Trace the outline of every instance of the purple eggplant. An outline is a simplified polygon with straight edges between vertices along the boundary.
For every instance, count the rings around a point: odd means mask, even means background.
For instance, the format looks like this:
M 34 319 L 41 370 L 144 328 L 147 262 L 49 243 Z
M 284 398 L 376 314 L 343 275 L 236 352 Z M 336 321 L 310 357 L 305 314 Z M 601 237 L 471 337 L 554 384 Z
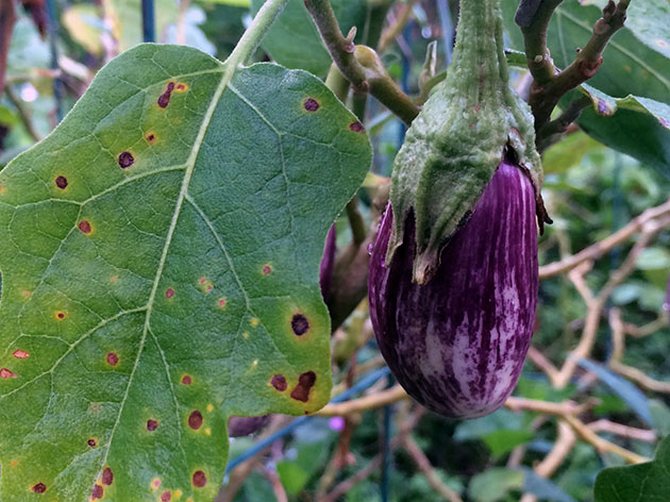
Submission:
M 383 218 L 372 252 L 369 280 L 370 315 L 379 347 L 393 374 L 411 396 L 430 410 L 449 417 L 472 418 L 488 414 L 501 407 L 516 385 L 529 347 L 534 325 L 538 288 L 536 197 L 533 184 L 524 170 L 508 161 L 500 164 L 475 205 L 468 221 L 461 225 L 440 251 L 440 261 L 433 277 L 423 286 L 413 280 L 413 263 L 416 253 L 414 214 L 410 213 L 404 223 L 402 243 L 386 264 L 387 249 L 393 228 L 393 212 L 390 204 Z
M 229 437 L 238 437 L 247 436 L 259 431 L 267 425 L 270 419 L 270 415 L 263 415 L 265 416 L 249 417 L 243 417 L 233 416 L 228 419 L 228 433 Z

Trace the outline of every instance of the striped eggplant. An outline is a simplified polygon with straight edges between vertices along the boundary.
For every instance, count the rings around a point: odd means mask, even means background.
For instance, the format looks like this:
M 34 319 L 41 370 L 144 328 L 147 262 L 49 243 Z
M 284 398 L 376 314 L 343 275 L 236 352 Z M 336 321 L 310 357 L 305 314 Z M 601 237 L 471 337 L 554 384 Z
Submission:
M 390 198 L 392 210 L 388 208 L 372 251 L 368 286 L 372 322 L 380 349 L 393 373 L 409 394 L 428 408 L 446 416 L 469 418 L 485 415 L 501 406 L 516 384 L 528 349 L 535 315 L 538 288 L 537 247 L 538 226 L 548 221 L 541 197 L 542 170 L 535 144 L 533 121 L 529 108 L 510 90 L 502 40 L 502 15 L 498 0 L 461 0 L 454 59 L 445 80 L 436 85 L 422 110 L 412 124 L 394 162 Z
M 488 414 L 502 405 L 516 385 L 529 345 L 534 325 L 538 286 L 537 238 L 534 189 L 525 172 L 510 163 L 502 162 L 476 205 L 468 222 L 457 230 L 442 252 L 440 264 L 433 278 L 423 286 L 411 281 L 416 246 L 412 238 L 401 244 L 388 267 L 385 262 L 386 250 L 393 225 L 393 212 L 390 206 L 384 215 L 371 256 L 369 291 L 371 319 L 381 352 L 398 381 L 412 397 L 431 410 L 446 416 L 471 418 Z M 405 223 L 405 234 L 412 237 L 414 223 L 410 217 Z

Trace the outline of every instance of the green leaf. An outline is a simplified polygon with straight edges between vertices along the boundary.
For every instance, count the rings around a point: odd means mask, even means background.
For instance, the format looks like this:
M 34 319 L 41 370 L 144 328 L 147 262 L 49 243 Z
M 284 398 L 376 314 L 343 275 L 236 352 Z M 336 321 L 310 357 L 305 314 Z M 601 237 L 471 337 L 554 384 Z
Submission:
M 670 491 L 670 437 L 666 437 L 659 446 L 654 461 L 632 466 L 607 468 L 601 471 L 596 478 L 595 489 L 595 502 L 667 502 Z
M 521 489 L 524 482 L 524 473 L 517 470 L 502 468 L 491 468 L 484 472 L 473 477 L 469 485 L 468 491 L 472 500 L 478 502 L 496 502 L 501 500 L 505 500 L 509 492 L 513 490 Z
M 546 174 L 554 174 L 565 173 L 571 168 L 581 163 L 584 156 L 602 146 L 587 135 L 581 132 L 577 132 L 566 136 L 562 141 L 551 146 L 543 155 L 543 167 Z
M 578 121 L 579 126 L 592 137 L 610 147 L 634 157 L 641 161 L 666 173 L 670 172 L 670 105 L 650 99 L 630 95 L 624 98 L 613 98 L 587 84 L 583 84 L 578 90 L 569 94 L 563 101 L 565 103 L 579 92 L 591 99 L 593 106 L 583 111 Z M 670 69 L 670 60 L 667 65 Z
M 669 9 L 667 0 L 646 0 L 642 2 L 631 2 L 625 27 L 615 34 L 605 50 L 603 64 L 594 78 L 588 82 L 595 87 L 612 96 L 621 97 L 631 94 L 666 102 L 670 93 L 670 83 L 668 45 L 667 14 Z M 594 22 L 603 15 L 600 9 L 586 1 L 566 0 L 556 9 L 548 30 L 548 46 L 555 63 L 560 68 L 566 68 L 574 59 L 576 49 L 585 46 L 591 36 Z M 514 22 L 514 16 L 519 0 L 502 0 L 506 25 L 513 49 L 523 50 L 524 46 L 521 32 Z M 643 9 L 637 4 L 644 4 Z
M 670 434 L 670 409 L 664 402 L 659 399 L 650 399 L 649 404 L 654 427 L 658 432 L 660 436 L 666 436 Z
M 650 247 L 643 250 L 638 257 L 636 263 L 636 267 L 640 270 L 653 270 L 666 269 L 670 267 L 670 252 L 664 248 L 656 246 L 657 247 Z
M 322 42 L 319 34 L 301 0 L 289 0 L 287 6 L 267 34 L 260 46 L 277 62 L 290 68 L 297 68 L 306 70 L 316 75 L 323 76 L 327 73 L 331 63 L 331 59 Z M 364 32 L 364 26 L 367 14 L 368 6 L 366 0 L 332 0 L 332 7 L 340 23 L 341 28 L 345 34 L 354 26 L 358 27 L 359 38 Z M 263 4 L 265 0 L 251 0 L 252 12 L 255 14 Z
M 0 304 L 0 499 L 4 502 L 29 500 L 34 491 L 46 490 L 46 500 L 81 501 L 100 488 L 112 500 L 155 500 L 164 491 L 181 492 L 184 500 L 213 500 L 226 464 L 228 415 L 307 414 L 323 406 L 330 398 L 329 317 L 318 286 L 318 269 L 326 233 L 336 216 L 363 181 L 372 156 L 367 135 L 358 131 L 356 119 L 316 77 L 267 63 L 236 69 L 191 48 L 146 44 L 125 53 L 102 69 L 83 98 L 50 137 L 12 161 L 0 174 L 0 267 L 3 283 Z

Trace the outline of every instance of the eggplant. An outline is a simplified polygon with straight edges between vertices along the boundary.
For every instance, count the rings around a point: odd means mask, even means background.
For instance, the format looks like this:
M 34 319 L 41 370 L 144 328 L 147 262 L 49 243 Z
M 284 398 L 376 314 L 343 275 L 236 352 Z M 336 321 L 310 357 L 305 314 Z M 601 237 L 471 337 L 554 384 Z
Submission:
M 460 226 L 441 250 L 439 264 L 431 280 L 422 285 L 413 280 L 413 265 L 416 251 L 414 214 L 405 217 L 402 243 L 395 251 L 390 262 L 386 264 L 387 250 L 394 226 L 394 215 L 390 204 L 383 216 L 372 251 L 369 279 L 370 316 L 379 348 L 391 371 L 410 396 L 430 410 L 448 417 L 473 418 L 488 414 L 500 407 L 512 392 L 520 375 L 533 333 L 539 281 L 538 274 L 536 202 L 534 186 L 526 171 L 507 159 L 500 164 L 475 206 L 469 219 Z

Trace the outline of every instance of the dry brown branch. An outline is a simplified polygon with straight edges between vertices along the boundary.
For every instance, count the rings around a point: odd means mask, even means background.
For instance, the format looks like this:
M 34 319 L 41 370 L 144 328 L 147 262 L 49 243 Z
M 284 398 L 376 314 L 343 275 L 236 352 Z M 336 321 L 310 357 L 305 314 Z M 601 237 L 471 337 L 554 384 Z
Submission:
M 419 469 L 423 473 L 431 487 L 445 500 L 452 502 L 463 502 L 458 493 L 442 482 L 435 469 L 430 462 L 430 461 L 412 437 L 411 435 L 407 435 L 402 444 L 407 453 L 408 453 Z
M 657 207 L 646 210 L 621 229 L 602 240 L 584 249 L 578 253 L 567 257 L 556 262 L 540 267 L 540 278 L 544 279 L 565 273 L 574 268 L 584 261 L 595 261 L 614 248 L 622 244 L 636 234 L 642 232 L 647 224 L 655 221 L 662 220 L 670 215 L 670 199 Z
M 562 464 L 571 451 L 576 442 L 577 437 L 571 426 L 563 420 L 559 420 L 557 424 L 557 438 L 552 449 L 542 461 L 536 465 L 534 469 L 537 474 L 543 477 L 547 478 L 551 477 Z
M 636 338 L 642 338 L 655 333 L 661 329 L 667 327 L 669 323 L 668 315 L 666 313 L 662 313 L 658 318 L 644 325 L 639 326 L 629 323 L 624 323 L 624 329 L 626 334 Z
M 666 393 L 670 393 L 670 382 L 665 382 L 654 379 L 646 375 L 643 371 L 623 363 L 622 361 L 625 351 L 625 345 L 626 325 L 623 323 L 619 309 L 613 308 L 610 312 L 609 319 L 612 335 L 612 346 L 613 344 L 612 356 L 609 362 L 609 366 L 612 370 L 633 381 L 644 388 L 653 392 Z
M 378 454 L 364 467 L 358 471 L 352 476 L 336 485 L 331 491 L 318 502 L 336 502 L 356 485 L 366 479 L 374 473 L 380 468 L 382 461 L 382 455 Z M 391 441 L 390 450 L 392 451 L 398 447 L 402 442 L 405 436 L 413 430 L 423 415 L 424 411 L 422 407 L 418 407 L 402 424 L 395 438 Z
M 573 429 L 579 436 L 583 440 L 591 444 L 600 452 L 606 452 L 613 453 L 621 457 L 627 462 L 633 464 L 647 462 L 651 459 L 637 454 L 615 444 L 600 437 L 580 420 L 576 417 L 567 413 L 563 418 Z
M 570 453 L 577 441 L 577 437 L 571 426 L 561 419 L 557 424 L 557 430 L 558 434 L 553 447 L 543 460 L 534 466 L 535 473 L 544 478 L 550 478 L 562 464 Z M 520 502 L 537 502 L 537 497 L 529 493 L 525 493 Z
M 588 427 L 595 432 L 606 432 L 629 439 L 637 440 L 650 443 L 654 443 L 658 439 L 656 433 L 652 430 L 642 429 L 621 424 L 616 423 L 606 419 L 601 419 L 587 424 Z
M 275 470 L 267 467 L 268 466 L 264 466 L 261 470 L 262 473 L 269 482 L 273 490 L 275 497 L 276 502 L 288 502 L 288 497 L 285 489 L 280 478 Z
M 10 44 L 15 23 L 17 19 L 14 0 L 3 0 L 0 4 L 0 97 L 4 90 L 7 65 Z
M 419 0 L 409 0 L 408 2 L 400 6 L 393 22 L 383 33 L 380 39 L 377 50 L 380 54 L 384 52 L 395 39 L 403 30 L 411 18 L 413 7 L 417 4 Z
M 404 389 L 399 385 L 395 385 L 394 387 L 359 398 L 341 403 L 331 404 L 327 405 L 315 414 L 322 416 L 343 416 L 364 411 L 379 408 L 391 404 L 408 397 Z
M 610 364 L 610 368 L 621 375 L 633 381 L 642 387 L 653 392 L 670 394 L 670 382 L 659 381 L 648 376 L 645 373 L 638 369 L 619 362 L 614 362 Z

